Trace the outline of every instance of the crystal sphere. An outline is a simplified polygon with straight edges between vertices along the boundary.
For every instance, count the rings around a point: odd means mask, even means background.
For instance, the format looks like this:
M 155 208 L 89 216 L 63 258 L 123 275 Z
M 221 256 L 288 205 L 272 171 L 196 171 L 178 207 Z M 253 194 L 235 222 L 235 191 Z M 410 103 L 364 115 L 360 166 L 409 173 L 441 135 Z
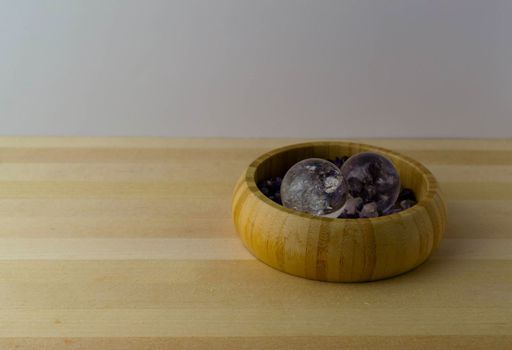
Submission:
M 319 216 L 337 217 L 346 197 L 346 187 L 340 169 L 334 164 L 321 158 L 310 158 L 298 162 L 289 169 L 283 178 L 280 189 L 282 202 L 285 207 Z
M 378 211 L 381 213 L 392 207 L 397 199 L 400 191 L 400 181 L 398 172 L 390 160 L 378 154 L 370 152 L 364 152 L 352 156 L 344 163 L 341 169 L 342 174 L 347 186 L 348 193 L 355 198 L 360 197 L 365 204 L 375 202 Z

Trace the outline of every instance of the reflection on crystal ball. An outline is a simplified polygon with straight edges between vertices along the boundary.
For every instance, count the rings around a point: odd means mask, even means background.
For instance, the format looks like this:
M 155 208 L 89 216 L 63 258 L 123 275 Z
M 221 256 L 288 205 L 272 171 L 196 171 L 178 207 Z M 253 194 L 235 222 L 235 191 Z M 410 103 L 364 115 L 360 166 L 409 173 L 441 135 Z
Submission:
M 393 206 L 400 192 L 400 181 L 398 173 L 393 164 L 386 158 L 378 154 L 370 152 L 363 152 L 350 157 L 343 165 L 341 169 L 342 174 L 347 184 L 349 194 L 354 198 L 361 197 L 364 203 L 368 203 L 375 202 L 378 210 L 381 213 Z
M 323 159 L 317 158 L 310 158 L 301 161 L 292 166 L 287 172 L 282 180 L 281 189 L 281 198 L 284 206 L 299 211 L 321 216 L 337 217 L 339 209 L 343 206 L 346 196 L 346 187 L 340 169 L 332 163 Z

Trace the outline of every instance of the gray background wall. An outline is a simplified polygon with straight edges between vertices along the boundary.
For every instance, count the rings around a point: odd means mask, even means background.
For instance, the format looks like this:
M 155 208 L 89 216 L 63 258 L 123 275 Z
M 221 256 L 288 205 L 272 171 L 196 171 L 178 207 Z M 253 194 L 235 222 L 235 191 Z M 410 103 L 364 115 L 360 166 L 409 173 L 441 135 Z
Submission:
M 405 0 L 304 1 L 298 0 L 197 0 L 153 1 L 64 0 L 0 1 L 0 135 L 159 135 L 182 136 L 419 137 L 512 137 L 512 1 L 440 0 L 423 1 Z

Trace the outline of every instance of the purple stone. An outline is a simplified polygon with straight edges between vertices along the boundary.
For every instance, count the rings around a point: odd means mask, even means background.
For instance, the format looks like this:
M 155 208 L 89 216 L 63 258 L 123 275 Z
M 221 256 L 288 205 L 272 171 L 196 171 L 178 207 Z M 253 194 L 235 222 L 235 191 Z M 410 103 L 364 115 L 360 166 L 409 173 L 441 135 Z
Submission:
M 361 208 L 363 204 L 363 202 L 362 198 L 358 197 L 354 198 L 351 197 L 347 199 L 345 203 L 341 209 L 340 218 L 355 218 L 359 217 L 359 211 Z
M 359 214 L 359 217 L 362 218 L 366 218 L 375 217 L 379 216 L 378 207 L 377 203 L 375 202 L 372 202 L 365 204 L 362 208 Z
M 258 182 L 257 186 L 262 193 L 270 199 L 279 204 L 282 204 L 281 200 L 280 191 L 280 186 L 282 181 L 281 177 L 271 177 L 271 178 Z
M 416 204 L 416 201 L 410 200 L 404 200 L 400 201 L 400 207 L 405 210 L 411 207 Z
M 411 189 L 407 188 L 403 188 L 400 192 L 397 201 L 399 202 L 403 200 L 409 200 L 416 201 L 416 197 L 414 193 Z

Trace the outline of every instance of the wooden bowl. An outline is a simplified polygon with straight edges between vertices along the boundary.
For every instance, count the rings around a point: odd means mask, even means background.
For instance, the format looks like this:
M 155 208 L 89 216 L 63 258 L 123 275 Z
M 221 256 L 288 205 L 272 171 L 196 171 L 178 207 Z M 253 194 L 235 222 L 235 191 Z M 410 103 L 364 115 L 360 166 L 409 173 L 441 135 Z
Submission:
M 425 261 L 441 239 L 446 227 L 446 208 L 436 180 L 426 168 L 415 160 L 390 150 L 365 144 L 342 142 L 309 142 L 279 148 L 264 154 L 251 163 L 238 181 L 234 190 L 232 204 L 232 216 L 235 227 L 247 249 L 257 258 L 276 269 L 294 275 L 316 280 L 342 282 L 356 282 L 377 280 L 397 275 L 412 269 Z M 319 217 L 286 208 L 267 198 L 257 187 L 257 181 L 274 176 L 283 176 L 292 165 L 301 160 L 313 157 L 333 159 L 337 156 L 357 154 L 364 151 L 380 153 L 391 160 L 399 172 L 402 186 L 411 188 L 415 193 L 419 202 L 414 206 L 396 214 L 366 219 L 343 219 Z

